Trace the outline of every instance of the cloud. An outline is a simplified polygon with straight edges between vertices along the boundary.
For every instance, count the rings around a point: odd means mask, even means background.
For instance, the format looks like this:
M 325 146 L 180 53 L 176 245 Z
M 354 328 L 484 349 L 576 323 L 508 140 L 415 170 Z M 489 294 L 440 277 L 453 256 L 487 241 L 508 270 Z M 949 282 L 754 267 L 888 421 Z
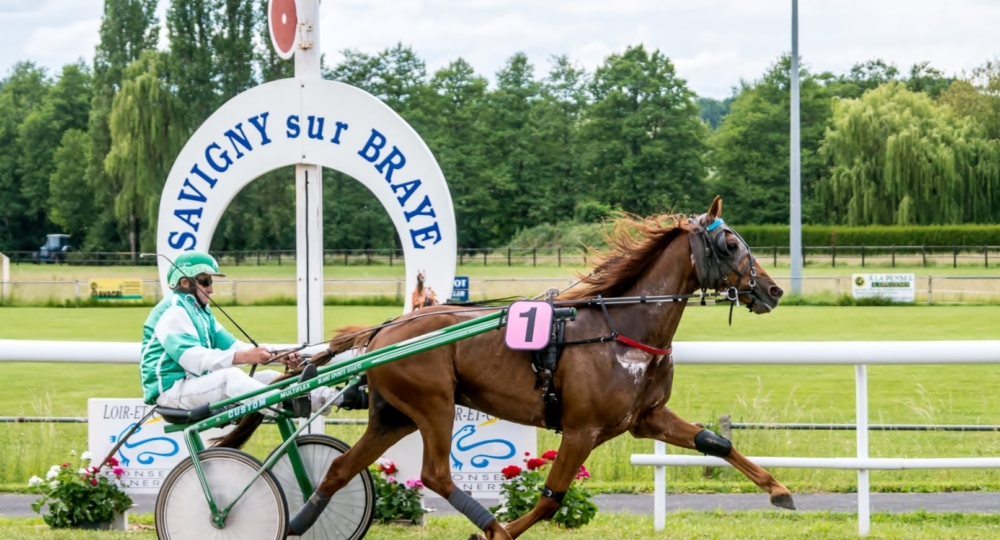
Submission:
M 567 54 L 576 63 L 592 72 L 610 54 L 640 43 L 650 49 L 658 49 L 674 61 L 680 75 L 698 94 L 724 98 L 741 79 L 755 80 L 782 54 L 790 51 L 790 1 L 784 0 L 518 0 L 340 0 L 321 3 L 322 50 L 330 64 L 340 60 L 339 51 L 350 48 L 373 54 L 399 43 L 412 47 L 433 72 L 461 56 L 489 78 L 516 52 L 526 52 L 541 76 L 551 55 Z M 845 72 L 855 63 L 878 57 L 896 64 L 904 73 L 915 62 L 926 61 L 949 74 L 958 74 L 1000 54 L 995 35 L 1000 23 L 1000 0 L 800 0 L 800 53 L 812 71 Z M 18 60 L 33 60 L 54 70 L 80 56 L 91 60 L 104 0 L 0 0 L 0 77 Z M 161 21 L 169 0 L 159 0 Z
M 30 58 L 44 64 L 59 66 L 73 62 L 80 58 L 88 59 L 92 57 L 94 49 L 99 41 L 98 31 L 100 27 L 100 18 L 73 22 L 63 27 L 42 27 L 35 30 L 27 40 L 23 48 L 24 54 Z

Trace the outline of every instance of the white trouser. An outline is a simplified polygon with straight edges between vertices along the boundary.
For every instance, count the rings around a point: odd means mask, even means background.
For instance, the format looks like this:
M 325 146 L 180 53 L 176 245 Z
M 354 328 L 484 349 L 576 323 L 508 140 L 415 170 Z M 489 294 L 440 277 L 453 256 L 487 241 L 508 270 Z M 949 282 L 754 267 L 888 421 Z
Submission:
M 252 378 L 240 368 L 231 367 L 200 376 L 181 379 L 157 398 L 157 405 L 170 408 L 188 409 L 234 397 L 250 392 L 257 392 L 271 384 L 282 373 L 272 370 L 258 370 Z M 311 403 L 313 412 L 327 402 L 335 391 L 328 387 L 320 387 L 310 392 Z

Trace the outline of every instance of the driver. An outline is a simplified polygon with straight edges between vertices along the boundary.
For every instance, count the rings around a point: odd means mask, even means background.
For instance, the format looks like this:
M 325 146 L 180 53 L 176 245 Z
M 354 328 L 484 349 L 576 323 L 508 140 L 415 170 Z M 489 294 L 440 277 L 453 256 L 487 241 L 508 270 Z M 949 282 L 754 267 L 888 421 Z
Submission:
M 282 374 L 274 370 L 258 370 L 253 377 L 235 366 L 267 363 L 274 356 L 268 348 L 241 342 L 217 322 L 209 306 L 209 296 L 213 293 L 212 276 L 223 276 L 215 259 L 207 253 L 189 251 L 178 256 L 168 274 L 168 286 L 173 292 L 155 306 L 144 324 L 140 372 L 145 403 L 169 408 L 188 409 L 263 389 Z M 313 412 L 325 404 L 333 393 L 330 387 L 320 387 L 309 393 Z M 301 355 L 294 353 L 283 357 L 279 361 L 289 367 L 298 366 Z

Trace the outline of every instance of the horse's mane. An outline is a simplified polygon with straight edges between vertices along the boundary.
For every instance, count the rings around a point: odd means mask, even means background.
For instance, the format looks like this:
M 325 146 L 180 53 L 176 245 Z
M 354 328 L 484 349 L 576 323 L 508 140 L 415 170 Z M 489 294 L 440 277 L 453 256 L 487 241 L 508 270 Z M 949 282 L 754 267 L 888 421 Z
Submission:
M 610 247 L 605 251 L 589 249 L 595 269 L 587 275 L 578 275 L 580 282 L 578 286 L 559 297 L 568 300 L 591 298 L 601 295 L 607 297 L 619 296 L 627 290 L 665 247 L 684 229 L 685 216 L 677 214 L 665 214 L 643 218 L 629 214 L 624 214 L 614 222 L 611 231 L 604 234 L 605 239 Z

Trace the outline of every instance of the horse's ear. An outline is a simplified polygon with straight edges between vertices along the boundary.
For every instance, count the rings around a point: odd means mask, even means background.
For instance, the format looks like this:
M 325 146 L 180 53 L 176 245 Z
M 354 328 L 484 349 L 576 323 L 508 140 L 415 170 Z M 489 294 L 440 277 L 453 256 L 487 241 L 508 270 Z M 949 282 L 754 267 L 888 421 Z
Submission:
M 717 195 L 711 204 L 707 214 L 707 221 L 706 225 L 713 223 L 717 218 L 721 217 L 722 207 L 722 201 L 721 197 Z

